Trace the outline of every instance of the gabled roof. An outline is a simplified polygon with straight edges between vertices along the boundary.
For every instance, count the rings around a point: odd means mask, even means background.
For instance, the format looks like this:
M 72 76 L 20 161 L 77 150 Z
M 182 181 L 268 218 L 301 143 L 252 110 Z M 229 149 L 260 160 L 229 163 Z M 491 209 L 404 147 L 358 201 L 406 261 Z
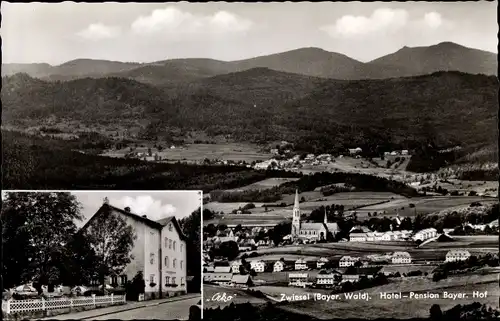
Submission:
M 242 275 L 236 274 L 232 276 L 232 282 L 238 284 L 247 284 L 252 282 L 251 276 L 249 275 Z
M 174 216 L 170 216 L 166 218 L 162 219 L 158 221 L 154 221 L 142 216 L 111 205 L 104 203 L 91 218 L 80 230 L 84 230 L 90 223 L 94 219 L 100 215 L 108 210 L 114 211 L 127 216 L 148 226 L 152 228 L 161 230 L 165 226 L 170 222 L 172 222 L 177 230 L 179 235 L 182 240 L 186 240 L 186 237 L 182 231 L 179 224 L 177 220 Z

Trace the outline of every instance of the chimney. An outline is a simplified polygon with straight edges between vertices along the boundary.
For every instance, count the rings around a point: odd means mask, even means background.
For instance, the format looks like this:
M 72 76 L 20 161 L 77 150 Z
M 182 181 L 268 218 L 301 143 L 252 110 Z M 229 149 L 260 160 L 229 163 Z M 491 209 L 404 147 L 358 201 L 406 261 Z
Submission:
M 142 215 L 143 218 L 147 218 L 147 215 Z
M 108 204 L 109 206 L 109 200 L 106 196 L 103 201 L 104 204 Z
M 126 207 L 123 209 L 127 212 L 131 212 L 131 211 L 130 207 Z

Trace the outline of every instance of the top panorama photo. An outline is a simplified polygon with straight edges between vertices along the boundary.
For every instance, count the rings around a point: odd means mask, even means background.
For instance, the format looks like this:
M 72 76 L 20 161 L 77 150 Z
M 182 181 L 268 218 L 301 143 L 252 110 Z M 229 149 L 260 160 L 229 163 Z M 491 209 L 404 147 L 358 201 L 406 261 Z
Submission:
M 448 3 L 251 3 L 15 3 L 3 2 L 2 7 L 2 83 L 3 189 L 32 189 L 203 190 L 219 202 L 283 202 L 299 188 L 301 192 L 343 193 L 343 189 L 397 193 L 406 197 L 430 195 L 497 197 L 498 189 L 497 111 L 498 106 L 496 2 Z

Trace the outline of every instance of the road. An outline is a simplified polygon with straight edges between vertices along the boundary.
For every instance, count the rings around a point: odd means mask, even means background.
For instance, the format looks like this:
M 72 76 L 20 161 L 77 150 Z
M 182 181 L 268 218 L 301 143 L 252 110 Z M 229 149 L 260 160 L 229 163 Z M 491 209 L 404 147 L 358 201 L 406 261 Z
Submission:
M 188 320 L 189 316 L 189 309 L 191 305 L 195 305 L 200 301 L 200 297 L 196 297 L 189 299 L 163 303 L 156 305 L 143 307 L 127 311 L 119 312 L 98 317 L 94 317 L 88 318 L 94 320 L 103 320 L 116 319 L 125 320 L 148 319 L 162 319 L 173 320 L 177 319 L 182 320 Z

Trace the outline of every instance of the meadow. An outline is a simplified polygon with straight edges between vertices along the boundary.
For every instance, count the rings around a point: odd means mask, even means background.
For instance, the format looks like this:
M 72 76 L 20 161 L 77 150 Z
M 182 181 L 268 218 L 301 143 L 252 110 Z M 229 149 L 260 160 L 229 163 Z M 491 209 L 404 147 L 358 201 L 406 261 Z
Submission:
M 258 190 L 260 190 L 269 189 L 278 186 L 284 183 L 295 181 L 299 179 L 300 178 L 269 178 L 249 185 L 247 185 L 233 189 L 226 190 L 229 192 L 234 191 Z
M 160 151 L 153 149 L 153 153 L 157 153 L 163 159 L 177 161 L 187 160 L 192 161 L 202 161 L 207 158 L 212 159 L 240 161 L 245 161 L 249 163 L 253 161 L 263 161 L 271 158 L 273 155 L 262 152 L 260 147 L 251 144 L 239 143 L 218 143 L 216 144 L 189 144 L 182 146 L 177 146 L 173 149 L 167 148 Z M 104 153 L 103 156 L 115 157 L 123 157 L 131 151 L 128 147 L 117 150 L 109 150 Z M 147 153 L 149 146 L 135 148 L 135 152 Z
M 370 288 L 359 292 L 369 293 L 371 298 L 369 301 L 361 300 L 352 301 L 344 298 L 333 302 L 319 301 L 309 301 L 295 302 L 281 306 L 283 309 L 313 316 L 321 319 L 326 318 L 360 318 L 364 319 L 383 318 L 399 318 L 428 317 L 430 307 L 434 304 L 439 304 L 442 310 L 448 309 L 458 304 L 466 304 L 474 302 L 479 302 L 494 307 L 498 307 L 499 297 L 497 274 L 479 275 L 452 277 L 435 283 L 428 277 L 414 277 L 401 279 L 382 286 Z M 380 292 L 400 293 L 407 294 L 411 291 L 422 293 L 428 292 L 440 294 L 440 299 L 414 299 L 406 298 L 391 300 L 380 299 Z M 467 298 L 454 300 L 442 298 L 444 290 L 450 293 L 467 293 Z M 481 299 L 472 297 L 472 291 L 487 291 L 487 298 Z

